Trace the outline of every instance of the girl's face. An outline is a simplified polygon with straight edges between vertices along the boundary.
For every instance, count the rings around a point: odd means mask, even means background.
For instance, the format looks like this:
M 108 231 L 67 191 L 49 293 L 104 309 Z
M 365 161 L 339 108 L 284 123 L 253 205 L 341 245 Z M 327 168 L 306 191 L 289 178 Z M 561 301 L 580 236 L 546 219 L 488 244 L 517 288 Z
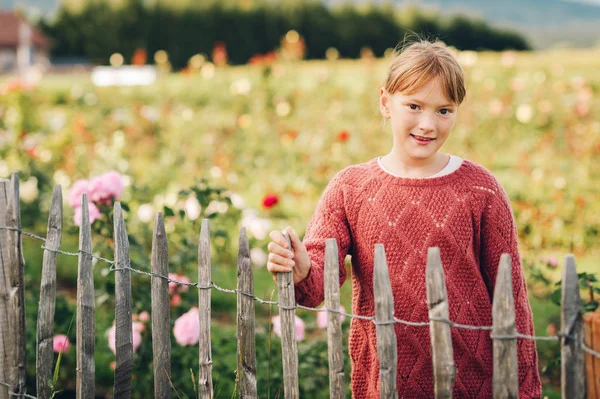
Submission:
M 448 100 L 438 79 L 432 80 L 417 91 L 411 94 L 396 93 L 390 94 L 383 87 L 380 91 L 380 110 L 385 119 L 390 119 L 394 138 L 394 150 L 405 164 L 414 166 L 425 165 L 435 161 L 436 155 L 448 137 L 455 122 L 458 105 Z

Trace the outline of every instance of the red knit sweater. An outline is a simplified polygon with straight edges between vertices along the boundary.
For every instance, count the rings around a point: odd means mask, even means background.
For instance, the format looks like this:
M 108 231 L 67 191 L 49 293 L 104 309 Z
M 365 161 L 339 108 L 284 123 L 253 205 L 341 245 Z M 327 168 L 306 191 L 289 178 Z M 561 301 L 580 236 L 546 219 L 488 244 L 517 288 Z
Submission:
M 324 251 L 326 238 L 336 238 L 339 248 L 340 284 L 346 279 L 345 256 L 350 253 L 352 259 L 353 313 L 368 316 L 374 315 L 373 279 L 374 244 L 384 244 L 389 270 L 397 318 L 418 322 L 428 321 L 428 308 L 426 300 L 425 270 L 428 247 L 439 247 L 447 285 L 450 319 L 458 323 L 485 326 L 492 325 L 492 299 L 500 255 L 507 252 L 511 256 L 517 331 L 533 336 L 532 315 L 518 249 L 517 233 L 509 201 L 502 187 L 492 174 L 481 166 L 465 160 L 459 169 L 445 176 L 427 179 L 412 179 L 395 177 L 382 170 L 374 159 L 366 163 L 349 167 L 337 174 L 328 185 L 308 226 L 304 241 L 311 259 L 311 269 L 306 279 L 296 285 L 296 301 L 302 305 L 316 307 L 324 300 Z M 492 398 L 493 349 L 489 331 L 452 328 L 453 351 L 457 372 L 454 388 L 454 398 Z M 433 378 L 429 328 L 395 324 L 398 357 L 397 386 L 400 398 L 433 398 Z M 352 365 L 351 386 L 354 398 L 379 398 L 379 364 L 377 355 L 375 325 L 369 321 L 352 318 L 349 342 L 349 351 Z M 535 342 L 530 340 L 518 340 L 519 385 L 520 398 L 540 398 L 541 390 Z

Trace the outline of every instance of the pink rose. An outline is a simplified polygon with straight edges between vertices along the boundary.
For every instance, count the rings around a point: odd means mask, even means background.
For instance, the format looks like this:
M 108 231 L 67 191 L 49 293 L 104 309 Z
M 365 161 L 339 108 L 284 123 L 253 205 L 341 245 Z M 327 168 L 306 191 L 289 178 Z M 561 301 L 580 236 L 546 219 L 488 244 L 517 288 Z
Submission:
M 183 346 L 190 345 L 195 345 L 199 340 L 200 331 L 199 316 L 199 311 L 197 307 L 194 307 L 178 318 L 175 322 L 173 329 L 174 336 L 177 343 Z
M 546 260 L 548 267 L 552 268 L 554 269 L 558 267 L 558 261 L 556 257 L 552 256 L 548 256 Z
M 89 184 L 90 190 L 90 199 L 95 202 L 108 204 L 112 200 L 119 199 L 124 186 L 121 175 L 114 171 L 110 171 L 92 179 Z
M 67 353 L 69 350 L 71 344 L 67 336 L 63 334 L 58 334 L 53 337 L 53 351 L 57 353 Z
M 181 296 L 178 294 L 176 294 L 171 297 L 170 304 L 171 307 L 175 307 L 181 305 L 182 301 Z
M 143 331 L 143 324 L 134 322 L 132 325 L 132 343 L 134 353 L 138 349 L 141 343 L 142 339 L 141 335 L 141 331 Z M 112 352 L 116 355 L 116 326 L 114 322 L 112 326 L 107 332 L 108 336 L 108 345 Z
M 94 203 L 90 202 L 88 202 L 88 209 L 90 224 L 94 223 L 93 222 L 101 217 L 101 213 L 100 211 Z M 75 214 L 73 219 L 75 224 L 78 226 L 81 226 L 82 212 L 82 211 L 81 207 L 77 207 L 76 209 L 75 207 Z
M 305 328 L 303 320 L 297 316 L 295 317 L 296 341 L 303 341 Z M 272 317 L 273 332 L 281 338 L 281 319 L 279 315 Z
M 320 328 L 326 328 L 328 324 L 328 311 L 322 311 L 317 313 L 317 326 Z M 344 321 L 345 317 L 344 315 L 340 315 L 340 322 Z M 340 311 L 345 312 L 344 306 L 340 305 Z
M 76 209 L 81 206 L 81 195 L 84 193 L 88 193 L 88 201 L 90 200 L 89 195 L 90 191 L 89 180 L 82 179 L 75 182 L 71 187 L 68 194 L 68 202 L 72 208 Z
M 150 316 L 148 312 L 146 311 L 144 311 L 139 314 L 139 320 L 142 322 L 148 322 L 150 320 Z
M 181 285 L 174 282 L 169 282 L 169 291 L 171 295 L 182 292 L 187 292 L 189 288 L 189 286 L 185 285 Z M 188 277 L 183 275 L 179 275 L 175 273 L 169 273 L 168 275 L 169 279 L 174 280 L 185 283 L 190 283 L 191 281 Z

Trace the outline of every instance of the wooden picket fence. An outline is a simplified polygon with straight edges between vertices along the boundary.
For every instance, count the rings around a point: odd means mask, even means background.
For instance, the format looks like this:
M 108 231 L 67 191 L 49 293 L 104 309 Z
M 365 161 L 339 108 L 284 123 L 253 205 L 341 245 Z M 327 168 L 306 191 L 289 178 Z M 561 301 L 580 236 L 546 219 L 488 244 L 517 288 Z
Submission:
M 19 202 L 19 179 L 15 173 L 11 180 L 0 180 L 0 261 L 2 269 L 0 273 L 0 399 L 12 396 L 33 397 L 25 394 L 25 315 L 22 247 Z M 56 290 L 56 264 L 61 242 L 63 216 L 61 187 L 56 185 L 53 193 L 45 242 L 37 328 L 37 354 L 36 369 L 37 397 L 47 399 L 52 395 L 48 382 L 52 379 L 53 357 L 53 331 Z M 76 398 L 93 398 L 95 393 L 95 320 L 91 230 L 86 195 L 82 195 L 82 219 L 79 236 L 76 335 L 76 353 L 77 359 Z M 131 398 L 133 365 L 131 271 L 128 239 L 120 202 L 114 205 L 114 259 L 112 268 L 115 277 L 116 363 L 114 385 L 114 398 Z M 155 398 L 171 398 L 170 368 L 171 346 L 167 240 L 162 215 L 158 213 L 155 220 L 152 247 L 151 268 L 152 342 Z M 521 336 L 516 329 L 509 255 L 501 257 L 494 295 L 492 335 L 494 339 L 493 390 L 495 398 L 518 398 L 517 339 L 542 338 Z M 453 357 L 446 285 L 438 248 L 429 248 L 426 271 L 427 295 L 433 364 L 435 398 L 451 398 L 456 372 Z M 582 318 L 577 275 L 573 256 L 567 256 L 563 276 L 561 337 L 549 337 L 561 341 L 562 379 L 563 398 L 585 398 L 586 392 Z M 239 238 L 237 300 L 238 378 L 239 397 L 257 398 L 254 293 L 248 240 L 242 227 Z M 384 247 L 375 245 L 374 287 L 377 310 L 372 320 L 376 325 L 377 347 L 380 364 L 380 398 L 397 398 L 396 375 L 397 359 L 394 306 Z M 211 344 L 211 289 L 216 287 L 211 281 L 210 238 L 208 219 L 201 226 L 198 255 L 198 273 L 200 337 L 198 348 L 198 394 L 200 398 L 213 398 Z M 326 241 L 325 280 L 325 298 L 328 317 L 329 377 L 331 398 L 346 398 L 340 315 L 340 296 L 337 243 L 333 238 Z M 278 280 L 285 398 L 299 398 L 298 359 L 294 323 L 296 305 L 291 273 L 279 273 Z

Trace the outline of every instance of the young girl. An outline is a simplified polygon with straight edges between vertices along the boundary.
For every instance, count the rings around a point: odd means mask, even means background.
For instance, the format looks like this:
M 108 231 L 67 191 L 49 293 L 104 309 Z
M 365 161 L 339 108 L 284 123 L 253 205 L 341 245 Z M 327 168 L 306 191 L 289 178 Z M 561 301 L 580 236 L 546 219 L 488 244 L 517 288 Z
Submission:
M 446 278 L 450 319 L 457 323 L 489 327 L 492 323 L 492 299 L 500 256 L 504 252 L 511 256 L 517 331 L 533 336 L 533 324 L 524 275 L 518 250 L 517 232 L 509 201 L 499 182 L 488 170 L 478 164 L 439 151 L 449 136 L 465 94 L 464 73 L 454 57 L 442 44 L 420 41 L 412 44 L 394 58 L 384 85 L 380 90 L 380 111 L 384 118 L 390 120 L 393 134 L 393 146 L 388 154 L 345 169 L 335 175 L 322 195 L 302 242 L 290 226 L 285 231 L 290 235 L 293 251 L 287 250 L 287 243 L 280 231 L 270 233 L 268 270 L 272 273 L 293 271 L 297 303 L 316 308 L 324 299 L 324 252 L 326 238 L 336 238 L 339 248 L 340 285 L 346 280 L 345 256 L 350 253 L 352 262 L 353 314 L 374 316 L 373 272 L 375 244 L 384 244 L 394 298 L 396 318 L 418 322 L 428 321 L 425 274 L 428 247 L 439 247 Z M 493 352 L 490 331 L 452 328 L 452 339 L 457 372 L 454 388 L 455 398 L 492 398 Z M 411 398 L 433 397 L 433 377 L 429 329 L 395 324 L 398 360 L 397 387 L 401 397 Z M 379 367 L 376 345 L 376 327 L 371 321 L 352 319 L 349 341 L 349 351 L 352 365 L 351 386 L 354 398 L 379 397 Z M 541 390 L 535 343 L 530 340 L 518 340 L 519 398 L 540 398 Z

